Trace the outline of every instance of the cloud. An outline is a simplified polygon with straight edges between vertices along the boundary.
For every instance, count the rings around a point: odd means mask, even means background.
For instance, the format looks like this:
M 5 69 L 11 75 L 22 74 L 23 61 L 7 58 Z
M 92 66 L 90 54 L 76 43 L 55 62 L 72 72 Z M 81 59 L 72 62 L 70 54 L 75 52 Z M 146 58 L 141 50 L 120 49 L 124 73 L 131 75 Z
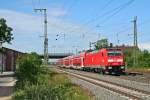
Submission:
M 89 45 L 89 41 L 95 42 L 98 38 L 98 33 L 93 31 L 89 28 L 85 26 L 83 26 L 79 23 L 74 23 L 69 21 L 63 20 L 60 18 L 58 17 L 63 16 L 65 16 L 66 12 L 62 10 L 64 9 L 58 8 L 51 8 L 48 13 L 48 26 L 49 46 L 49 51 L 52 52 L 50 51 L 54 52 L 54 50 L 51 46 L 54 45 L 58 46 L 55 49 L 56 52 L 75 51 L 76 50 L 72 47 L 75 46 L 80 46 L 78 47 L 79 49 L 77 50 L 87 49 Z M 43 38 L 39 38 L 39 36 L 43 35 L 43 16 L 40 15 L 35 13 L 33 14 L 29 14 L 15 11 L 3 9 L 0 9 L 0 18 L 2 18 L 2 17 L 6 19 L 9 26 L 11 26 L 13 29 L 14 38 L 15 38 L 12 43 L 12 45 L 5 45 L 5 46 L 18 50 L 26 52 L 37 51 L 35 52 L 42 53 L 43 51 Z M 142 43 L 138 46 L 142 49 L 146 49 L 150 50 L 150 43 Z M 56 34 L 63 34 L 61 33 L 66 34 L 65 39 L 62 38 L 64 37 L 59 38 L 57 41 L 55 40 L 56 36 Z M 52 14 L 49 13 L 51 12 Z
M 40 32 L 42 31 L 38 28 L 42 26 L 43 25 L 39 24 L 39 19 L 38 17 L 23 13 L 15 12 L 16 11 L 4 10 L 0 10 L 0 16 L 1 18 L 5 18 L 6 19 L 8 24 L 12 27 L 13 27 L 15 34 L 16 32 L 19 33 L 27 33 L 25 34 L 29 33 L 33 33 Z
M 48 9 L 48 15 L 51 16 L 55 17 L 59 17 L 67 15 L 67 11 L 65 10 L 61 7 L 53 7 L 52 9 L 52 7 Z
M 145 49 L 150 51 L 150 42 L 146 42 L 148 43 L 140 43 L 139 46 L 143 51 Z
M 20 33 L 27 33 L 25 34 L 32 33 L 40 33 L 38 32 L 42 33 L 43 32 L 42 28 L 43 30 L 43 16 L 39 16 L 35 14 L 33 15 L 19 12 L 8 10 L 0 10 L 0 15 L 1 19 L 3 17 L 7 19 L 8 24 L 12 26 L 13 27 L 15 32 Z M 66 32 L 70 34 L 74 33 L 77 34 L 81 33 L 82 32 L 88 32 L 89 30 L 85 27 L 79 24 L 74 23 L 70 22 L 64 21 L 56 17 L 53 16 L 58 16 L 63 14 L 65 12 L 58 11 L 60 10 L 53 9 L 53 13 L 54 12 L 56 13 L 54 14 L 55 13 L 51 14 L 53 15 L 49 14 L 48 19 L 48 31 L 54 33 L 62 32 Z
M 41 50 L 40 52 L 39 49 L 42 45 L 43 41 L 41 43 L 41 39 L 39 39 L 39 36 L 43 35 L 43 16 L 40 15 L 35 13 L 36 14 L 29 14 L 15 11 L 3 9 L 0 9 L 0 18 L 5 18 L 7 21 L 8 25 L 12 27 L 15 40 L 13 41 L 13 45 L 9 46 L 12 48 L 18 49 L 23 48 L 22 50 L 32 51 L 32 48 L 30 47 L 35 47 L 34 50 L 35 50 L 41 53 L 42 52 L 43 52 L 41 48 L 40 51 Z M 62 16 L 65 15 L 66 11 L 65 13 L 61 8 L 61 10 L 57 8 L 50 11 L 53 11 L 53 14 L 51 15 L 48 14 L 48 33 L 50 38 L 54 37 L 56 34 L 65 33 L 66 35 L 66 39 L 63 46 L 68 48 L 69 45 L 71 49 L 72 47 L 72 45 L 80 45 L 81 47 L 88 46 L 89 39 L 90 40 L 94 40 L 96 36 L 93 35 L 94 32 L 90 30 L 84 26 L 80 25 L 80 23 L 75 23 L 68 21 L 60 19 L 58 16 Z M 62 44 L 62 40 L 60 44 L 58 41 L 54 41 L 56 39 L 53 39 L 53 41 L 48 41 L 50 45 L 55 44 L 57 45 Z M 84 39 L 81 38 L 81 34 L 85 34 L 86 35 Z M 61 49 L 57 51 L 63 52 L 61 50 Z M 27 46 L 23 47 L 23 45 L 24 44 Z M 40 43 L 42 44 L 39 44 Z M 85 45 L 86 44 L 88 45 Z

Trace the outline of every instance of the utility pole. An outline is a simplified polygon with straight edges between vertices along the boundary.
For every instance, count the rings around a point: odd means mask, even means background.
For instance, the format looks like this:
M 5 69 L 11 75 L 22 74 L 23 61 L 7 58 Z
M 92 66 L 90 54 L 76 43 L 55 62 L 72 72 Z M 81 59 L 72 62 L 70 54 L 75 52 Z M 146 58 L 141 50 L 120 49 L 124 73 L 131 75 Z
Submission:
M 47 65 L 48 63 L 48 43 L 47 30 L 47 9 L 41 8 L 39 9 L 34 9 L 35 11 L 39 11 L 44 13 L 44 64 Z
M 134 66 L 138 64 L 137 57 L 137 51 L 138 47 L 137 38 L 137 16 L 135 16 L 133 22 L 132 20 L 134 27 L 134 46 L 133 47 L 134 51 L 134 55 L 133 64 Z
M 91 51 L 92 47 L 92 42 L 89 42 L 89 48 Z
M 134 25 L 134 46 L 137 47 L 138 47 L 137 38 L 137 16 L 135 16 L 133 21 Z
M 117 35 L 117 44 L 119 47 L 119 41 L 120 43 L 119 39 L 118 32 Z
M 75 52 L 76 50 L 76 56 L 78 53 L 78 49 L 76 47 Z
M 89 49 L 92 50 L 92 45 L 98 43 L 96 42 L 89 42 Z

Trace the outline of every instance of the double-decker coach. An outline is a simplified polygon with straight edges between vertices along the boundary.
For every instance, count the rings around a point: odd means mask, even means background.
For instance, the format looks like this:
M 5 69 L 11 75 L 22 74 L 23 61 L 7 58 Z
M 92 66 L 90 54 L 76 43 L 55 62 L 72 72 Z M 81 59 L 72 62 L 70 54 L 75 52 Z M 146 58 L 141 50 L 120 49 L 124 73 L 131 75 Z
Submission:
M 124 57 L 121 49 L 115 48 L 117 49 L 104 48 L 106 49 L 102 49 L 95 51 L 91 52 L 87 52 L 81 53 L 78 55 L 72 56 L 58 60 L 61 62 L 59 64 L 64 66 L 64 65 L 68 68 L 72 68 L 79 69 L 83 70 L 90 71 L 100 72 L 104 74 L 106 73 L 110 74 L 117 73 L 124 73 L 125 69 Z

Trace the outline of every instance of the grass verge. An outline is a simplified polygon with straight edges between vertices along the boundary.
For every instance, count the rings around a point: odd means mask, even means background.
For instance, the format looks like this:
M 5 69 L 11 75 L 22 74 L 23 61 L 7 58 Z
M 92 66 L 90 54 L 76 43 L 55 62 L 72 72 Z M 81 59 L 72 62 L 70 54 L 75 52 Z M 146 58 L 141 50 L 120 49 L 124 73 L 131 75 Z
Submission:
M 32 84 L 26 83 L 26 86 L 22 89 L 17 89 L 17 90 L 14 94 L 12 98 L 14 100 L 92 100 L 94 99 L 88 92 L 84 90 L 80 87 L 76 85 L 71 83 L 67 76 L 64 74 L 60 74 L 53 72 L 52 73 L 49 69 L 49 74 L 44 74 L 40 75 L 38 82 L 38 84 Z
M 127 70 L 127 72 L 141 72 L 144 73 L 142 72 L 146 73 L 150 73 L 150 67 L 129 67 Z

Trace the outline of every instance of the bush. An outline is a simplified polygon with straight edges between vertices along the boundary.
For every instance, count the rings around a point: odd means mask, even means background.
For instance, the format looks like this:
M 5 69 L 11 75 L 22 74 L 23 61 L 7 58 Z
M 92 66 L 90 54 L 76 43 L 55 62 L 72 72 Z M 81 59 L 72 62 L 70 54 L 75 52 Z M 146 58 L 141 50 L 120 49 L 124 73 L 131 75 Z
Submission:
M 23 90 L 19 90 L 15 92 L 12 97 L 12 100 L 22 100 L 25 96 L 25 91 Z
M 20 57 L 17 61 L 16 75 L 17 81 L 18 79 L 17 83 L 19 87 L 24 87 L 24 86 L 26 82 L 30 82 L 30 84 L 36 84 L 38 80 L 38 76 L 40 75 L 41 67 L 42 62 L 39 57 L 36 53 L 30 53 L 32 54 L 27 54 Z
M 134 54 L 133 49 L 129 50 L 124 51 L 125 56 L 125 60 L 127 64 L 128 67 L 139 67 L 144 68 L 142 67 L 149 68 L 150 68 L 150 61 L 149 63 L 150 59 L 150 53 L 146 50 L 142 51 L 138 50 L 136 51 L 137 53 L 137 57 L 138 63 L 135 65 L 133 65 Z
M 13 94 L 12 99 L 15 100 L 70 100 L 89 100 L 86 94 L 81 94 L 81 90 L 76 90 L 74 85 L 72 84 L 71 83 L 67 76 L 66 76 L 63 74 L 59 74 L 52 71 L 44 66 L 41 66 L 41 61 L 36 53 L 30 53 L 32 54 L 27 54 L 23 56 L 18 59 L 17 64 L 16 76 L 18 80 L 16 86 L 16 92 Z M 82 98 L 83 99 L 80 99 L 78 98 Z
M 19 91 L 15 93 L 12 98 L 14 100 L 90 100 L 92 99 L 88 96 L 82 91 L 81 90 L 78 86 L 71 84 L 69 80 L 66 75 L 60 74 L 55 74 L 54 76 L 50 78 L 51 82 L 46 84 L 30 85 L 26 84 L 26 85 L 23 90 L 17 90 Z M 65 80 L 65 81 L 62 80 L 66 79 Z M 43 81 L 42 79 L 41 83 Z

